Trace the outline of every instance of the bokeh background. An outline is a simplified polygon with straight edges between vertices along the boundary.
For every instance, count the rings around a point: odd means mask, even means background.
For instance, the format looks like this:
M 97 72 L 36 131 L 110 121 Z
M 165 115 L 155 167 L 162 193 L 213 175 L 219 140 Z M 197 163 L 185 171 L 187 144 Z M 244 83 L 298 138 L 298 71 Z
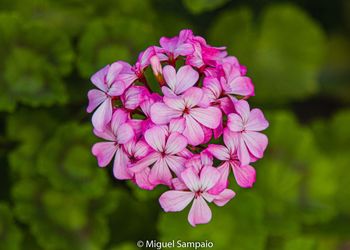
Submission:
M 265 249 L 288 250 L 350 250 L 350 97 L 350 2 L 346 0 L 307 0 L 285 1 L 251 0 L 103 0 L 0 0 L 0 250 L 99 250 L 135 250 L 138 239 L 213 241 L 216 249 L 225 250 Z M 224 46 L 245 65 L 256 86 L 256 96 L 251 99 L 252 105 L 262 107 L 271 125 L 267 132 L 270 142 L 265 158 L 253 165 L 257 168 L 257 182 L 253 189 L 241 189 L 234 185 L 237 197 L 223 208 L 213 207 L 213 221 L 209 224 L 192 228 L 186 220 L 188 209 L 180 213 L 163 213 L 157 201 L 158 196 L 165 189 L 159 188 L 151 192 L 142 191 L 127 183 L 114 180 L 110 168 L 100 169 L 90 152 L 91 145 L 97 140 L 91 133 L 90 115 L 85 112 L 87 102 L 86 93 L 92 86 L 88 78 L 101 67 L 119 59 L 134 62 L 139 51 L 158 41 L 159 37 L 176 35 L 181 28 L 190 28 L 207 39 L 213 45 Z

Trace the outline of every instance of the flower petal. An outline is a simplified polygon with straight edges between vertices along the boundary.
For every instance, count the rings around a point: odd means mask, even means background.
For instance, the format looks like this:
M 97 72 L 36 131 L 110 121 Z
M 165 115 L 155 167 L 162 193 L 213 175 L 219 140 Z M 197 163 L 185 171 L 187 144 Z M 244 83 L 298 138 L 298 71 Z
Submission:
M 194 50 L 192 45 L 190 44 L 183 44 L 179 46 L 175 49 L 174 54 L 175 59 L 178 55 L 186 56 L 192 54 Z
M 191 116 L 198 121 L 198 122 L 207 127 L 213 129 L 217 128 L 220 124 L 222 116 L 222 114 L 219 108 L 213 107 L 210 107 L 206 108 L 192 108 L 190 112 Z
M 88 94 L 89 104 L 87 108 L 87 112 L 91 113 L 94 109 L 98 106 L 107 98 L 106 94 L 102 91 L 95 89 L 93 89 L 88 92 Z
M 241 133 L 233 132 L 231 131 L 227 128 L 225 128 L 223 134 L 223 140 L 228 150 L 230 155 L 233 155 L 237 153 L 237 149 L 239 146 L 239 142 L 241 135 Z
M 113 132 L 110 127 L 106 127 L 105 130 L 101 131 L 94 129 L 93 132 L 96 136 L 106 140 L 113 141 L 115 142 L 116 140 L 116 138 Z
M 203 90 L 197 87 L 192 87 L 188 89 L 187 89 L 182 96 L 182 97 L 184 100 L 185 104 L 187 108 L 191 108 L 195 106 L 201 102 L 203 95 Z
M 209 146 L 208 144 L 207 151 L 210 153 L 216 158 L 220 160 L 225 161 L 230 159 L 230 155 L 228 149 L 222 145 L 210 144 Z
M 187 144 L 187 140 L 184 136 L 177 132 L 172 132 L 174 133 L 171 133 L 167 140 L 165 148 L 165 153 L 168 154 L 176 154 L 186 148 Z
M 230 166 L 229 162 L 225 161 L 222 165 L 217 168 L 217 169 L 220 173 L 220 177 L 216 184 L 209 190 L 207 191 L 211 194 L 215 194 L 216 195 L 220 193 L 225 189 L 227 188 L 228 184 L 228 177 L 230 170 Z
M 187 168 L 181 173 L 181 177 L 184 182 L 189 189 L 193 192 L 195 192 L 199 190 L 200 188 L 200 180 L 198 176 L 195 172 L 193 168 Z
M 164 193 L 160 196 L 159 201 L 161 206 L 165 212 L 175 212 L 183 210 L 192 200 L 194 197 L 194 193 L 187 191 L 176 191 L 172 190 Z
M 185 65 L 180 68 L 177 73 L 176 78 L 177 79 L 175 88 L 174 92 L 177 94 L 181 94 L 182 93 L 194 85 L 198 80 L 199 76 L 198 72 L 194 70 L 191 66 L 187 65 Z
M 234 175 L 238 185 L 244 188 L 251 188 L 256 180 L 256 173 L 255 169 L 251 166 L 250 165 L 240 166 L 234 165 L 232 166 L 234 174 Z
M 150 148 L 146 142 L 140 140 L 140 141 L 137 142 L 134 148 L 134 157 L 138 159 L 146 156 L 150 149 Z
M 92 148 L 92 153 L 96 158 L 97 156 L 98 164 L 100 167 L 104 167 L 108 165 L 112 159 L 115 153 L 118 148 L 119 147 L 115 145 L 114 142 L 99 142 L 95 144 L 94 144 Z
M 190 116 L 186 116 L 185 118 L 186 126 L 183 132 L 183 134 L 187 139 L 189 144 L 193 145 L 194 146 L 198 145 L 202 143 L 204 139 L 204 133 L 202 128 L 197 121 Z
M 265 118 L 263 112 L 259 109 L 252 109 L 250 113 L 249 117 L 245 126 L 246 130 L 257 131 L 261 131 L 267 128 L 269 125 L 268 121 Z
M 234 104 L 235 109 L 238 114 L 239 115 L 240 115 L 244 124 L 247 122 L 250 114 L 250 108 L 248 102 L 244 100 L 238 100 L 240 101 L 236 101 Z
M 172 175 L 168 166 L 165 160 L 166 159 L 161 158 L 154 164 L 151 170 L 149 177 L 149 181 L 154 185 L 163 184 L 169 186 L 171 186 L 171 183 Z
M 151 168 L 147 167 L 142 170 L 142 171 L 135 173 L 135 176 L 134 176 L 136 184 L 141 188 L 146 190 L 150 190 L 154 189 L 155 186 L 149 182 L 149 179 L 150 169 Z
M 185 158 L 179 156 L 169 155 L 164 158 L 167 164 L 172 171 L 179 177 L 184 169 L 184 164 L 186 160 Z
M 198 198 L 194 199 L 193 203 L 188 216 L 188 220 L 190 224 L 194 227 L 198 224 L 205 224 L 209 222 L 211 220 L 212 216 L 211 210 L 206 202 L 203 198 L 204 197 L 199 196 Z
M 170 132 L 175 132 L 182 133 L 184 131 L 185 127 L 185 119 L 181 117 L 182 118 L 176 118 L 171 120 L 169 124 L 169 132 L 172 133 Z
M 236 132 L 240 132 L 244 130 L 245 128 L 242 118 L 238 114 L 232 113 L 228 115 L 227 126 L 231 131 Z
M 124 81 L 120 80 L 116 80 L 109 88 L 107 94 L 113 97 L 118 97 L 122 95 L 125 91 L 127 88 L 127 87 Z
M 179 178 L 173 178 L 172 181 L 172 186 L 174 190 L 187 190 L 188 188 L 184 182 Z
M 138 161 L 130 167 L 130 170 L 135 173 L 137 173 L 145 169 L 145 168 L 150 166 L 156 162 L 160 157 L 159 153 L 158 152 L 154 152 L 152 153 L 151 153 L 140 160 Z
M 224 206 L 228 201 L 235 197 L 235 192 L 230 189 L 224 189 L 220 194 L 215 197 L 213 201 L 216 205 L 220 206 Z
M 118 109 L 114 111 L 111 121 L 111 126 L 114 134 L 117 134 L 118 128 L 123 124 L 127 122 L 128 118 L 128 114 L 125 110 L 121 109 Z
M 113 168 L 113 173 L 115 177 L 116 178 L 120 180 L 127 180 L 132 178 L 132 174 L 128 169 L 128 165 L 129 161 L 128 157 L 125 153 L 121 148 L 119 148 L 116 153 L 115 156 Z
M 105 81 L 106 80 L 106 76 L 110 67 L 109 65 L 108 65 L 101 69 L 93 75 L 92 75 L 91 79 L 90 79 L 93 84 L 101 90 L 105 92 L 107 91 L 107 85 Z
M 177 96 L 173 97 L 165 96 L 163 99 L 165 104 L 169 107 L 175 110 L 179 111 L 179 113 L 182 113 L 186 106 L 186 105 L 183 98 Z
M 254 96 L 254 86 L 250 78 L 248 77 L 242 76 L 241 76 L 234 78 L 234 79 L 223 86 L 226 92 L 230 94 L 234 94 L 244 96 Z
M 156 126 L 147 130 L 144 135 L 145 139 L 149 146 L 150 146 L 155 150 L 159 152 L 163 152 L 165 148 L 166 135 L 166 131 L 161 127 L 160 126 Z
M 154 103 L 151 108 L 150 113 L 151 118 L 154 123 L 157 124 L 168 124 L 171 119 L 180 117 L 181 115 L 181 111 L 175 110 L 167 106 L 166 104 L 162 103 Z
M 163 69 L 163 75 L 164 79 L 169 87 L 170 87 L 170 89 L 174 91 L 175 89 L 177 79 L 176 76 L 176 71 L 174 67 L 170 65 L 166 65 Z
M 235 141 L 238 141 L 237 154 L 238 157 L 242 165 L 247 165 L 251 162 L 251 158 L 249 152 L 242 135 L 241 133 L 237 133 L 237 137 L 236 137 Z
M 108 87 L 110 87 L 116 79 L 120 72 L 122 71 L 123 65 L 118 62 L 115 62 L 110 65 L 106 78 L 107 83 Z
M 132 128 L 129 124 L 125 123 L 118 128 L 118 129 L 116 133 L 117 142 L 120 144 L 124 144 L 131 140 L 134 136 L 134 132 Z
M 99 107 L 94 113 L 92 117 L 92 123 L 93 125 L 96 130 L 103 131 L 107 123 L 111 121 L 112 115 L 112 103 L 110 98 L 107 98 Z
M 143 101 L 145 93 L 147 93 L 147 90 L 142 86 L 133 86 L 128 89 L 122 97 L 123 103 L 125 108 L 131 110 L 133 110 L 137 108 Z
M 242 135 L 244 141 L 250 153 L 254 156 L 258 158 L 262 158 L 265 150 L 267 146 L 268 142 L 268 140 L 267 136 L 259 132 L 247 131 L 248 132 L 243 132 Z
M 220 172 L 215 168 L 210 166 L 207 166 L 203 167 L 200 173 L 201 190 L 204 191 L 206 191 L 213 187 L 218 181 L 220 177 Z

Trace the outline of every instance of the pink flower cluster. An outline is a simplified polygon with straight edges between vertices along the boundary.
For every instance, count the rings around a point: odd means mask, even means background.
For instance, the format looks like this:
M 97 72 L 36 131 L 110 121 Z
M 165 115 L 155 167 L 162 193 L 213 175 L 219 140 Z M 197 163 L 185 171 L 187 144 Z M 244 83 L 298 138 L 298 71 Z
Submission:
M 171 38 L 164 37 L 160 38 L 160 46 L 151 46 L 139 55 L 137 62 L 134 66 L 122 61 L 118 61 L 101 69 L 90 78 L 96 88 L 88 92 L 89 103 L 87 111 L 94 112 L 92 119 L 95 134 L 106 141 L 96 143 L 92 149 L 92 154 L 97 157 L 99 167 L 105 167 L 113 160 L 113 172 L 116 179 L 123 180 L 131 180 L 139 187 L 146 190 L 152 190 L 158 185 L 164 185 L 171 189 L 160 196 L 159 201 L 162 208 L 167 212 L 181 211 L 193 201 L 187 220 L 192 225 L 207 223 L 211 220 L 211 211 L 207 203 L 214 203 L 219 206 L 224 205 L 236 195 L 228 186 L 228 179 L 231 168 L 238 185 L 244 188 L 252 187 L 256 177 L 255 169 L 249 164 L 262 158 L 268 143 L 268 138 L 260 132 L 268 127 L 268 123 L 260 109 L 250 109 L 247 99 L 254 95 L 254 86 L 250 78 L 246 76 L 246 67 L 240 64 L 236 58 L 228 55 L 224 47 L 211 47 L 202 37 L 194 35 L 191 30 L 182 30 L 179 35 Z

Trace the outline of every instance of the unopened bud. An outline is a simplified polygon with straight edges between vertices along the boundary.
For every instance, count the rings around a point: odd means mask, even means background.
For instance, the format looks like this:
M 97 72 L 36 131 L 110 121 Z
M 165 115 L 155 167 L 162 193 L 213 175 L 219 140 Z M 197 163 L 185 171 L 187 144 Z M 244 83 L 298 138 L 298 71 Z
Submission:
M 165 82 L 162 73 L 162 66 L 159 59 L 157 55 L 155 55 L 150 58 L 151 67 L 153 72 L 153 73 L 155 76 L 157 81 L 162 85 L 164 85 Z

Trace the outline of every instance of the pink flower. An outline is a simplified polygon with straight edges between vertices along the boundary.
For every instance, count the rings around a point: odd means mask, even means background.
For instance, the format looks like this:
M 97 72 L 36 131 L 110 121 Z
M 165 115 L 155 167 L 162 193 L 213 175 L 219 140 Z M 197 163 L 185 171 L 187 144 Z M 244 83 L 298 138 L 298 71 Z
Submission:
M 172 66 L 168 65 L 164 67 L 163 72 L 165 81 L 169 87 L 162 87 L 162 90 L 165 96 L 175 96 L 181 94 L 191 87 L 198 81 L 199 77 L 199 76 L 198 72 L 194 70 L 191 66 L 187 65 L 183 66 L 179 69 L 177 73 L 176 72 L 175 68 Z
M 124 165 L 128 158 L 127 154 L 122 150 L 121 146 L 131 140 L 134 136 L 134 132 L 131 126 L 127 123 L 128 119 L 127 113 L 121 109 L 119 109 L 114 112 L 110 125 L 102 132 L 98 130 L 94 131 L 96 135 L 108 141 L 106 142 L 99 142 L 95 144 L 92 148 L 92 154 L 97 157 L 99 167 L 104 167 L 108 165 L 114 156 L 114 163 L 113 168 L 115 177 L 119 179 L 129 179 L 129 174 L 125 170 L 119 167 Z
M 224 131 L 224 142 L 225 146 L 212 144 L 208 145 L 207 151 L 213 155 L 216 158 L 222 161 L 224 161 L 218 168 L 221 174 L 221 177 L 217 188 L 226 188 L 228 183 L 227 181 L 229 172 L 229 167 L 231 166 L 236 180 L 239 186 L 244 188 L 248 188 L 252 187 L 256 179 L 256 174 L 255 170 L 252 166 L 248 165 L 242 165 L 238 158 L 237 153 L 237 143 L 234 139 L 231 132 L 226 128 Z
M 209 107 L 205 108 L 197 107 L 201 100 L 204 92 L 199 88 L 193 87 L 186 90 L 180 97 L 169 97 L 165 96 L 163 99 L 165 103 L 156 103 L 151 106 L 151 119 L 156 124 L 168 124 L 172 119 L 182 117 L 181 121 L 184 125 L 183 135 L 187 138 L 189 144 L 196 146 L 202 143 L 205 138 L 205 132 L 203 126 L 212 129 L 217 128 L 220 124 L 222 114 L 219 108 L 215 107 Z
M 122 96 L 121 99 L 123 104 L 125 108 L 129 110 L 133 110 L 140 106 L 140 105 L 143 101 L 146 95 L 148 95 L 148 92 L 146 88 L 142 86 L 133 86 L 128 89 L 125 92 Z
M 156 126 L 147 130 L 144 135 L 145 140 L 152 149 L 150 153 L 142 159 L 134 164 L 131 169 L 134 173 L 138 173 L 148 167 L 152 165 L 151 171 L 149 177 L 149 181 L 154 185 L 162 184 L 170 186 L 172 177 L 171 170 L 178 175 L 183 169 L 185 158 L 178 156 L 177 154 L 186 148 L 187 144 L 186 138 L 177 132 L 168 133 L 167 127 L 162 126 Z
M 259 159 L 263 157 L 263 154 L 267 146 L 268 142 L 267 136 L 263 134 L 258 132 L 263 130 L 267 128 L 269 124 L 268 123 L 260 109 L 252 109 L 250 112 L 250 108 L 248 102 L 244 100 L 239 101 L 235 102 L 235 108 L 237 113 L 233 113 L 228 115 L 227 127 L 233 132 L 232 137 L 235 137 L 238 142 L 238 156 L 240 160 L 243 164 L 247 164 L 257 158 Z
M 188 168 L 182 172 L 181 177 L 188 190 L 187 191 L 171 190 L 163 193 L 159 199 L 160 204 L 164 211 L 169 212 L 174 212 L 181 211 L 193 200 L 193 204 L 188 215 L 188 220 L 191 225 L 195 227 L 198 224 L 203 224 L 207 223 L 211 220 L 212 214 L 207 202 L 213 202 L 219 206 L 223 206 L 236 195 L 231 189 L 226 189 L 220 193 L 216 194 L 209 193 L 210 191 L 216 184 L 220 177 L 219 171 L 213 167 L 207 166 L 202 168 L 198 175 L 193 168 Z
M 245 76 L 242 76 L 242 71 L 240 66 L 230 63 L 224 63 L 222 66 L 224 74 L 220 79 L 220 82 L 224 91 L 228 94 L 232 94 L 244 96 L 254 96 L 254 86 L 250 78 Z
M 148 155 L 151 150 L 147 143 L 142 140 L 137 141 L 134 139 L 123 145 L 123 148 L 128 156 L 126 160 L 123 165 L 118 166 L 119 170 L 115 175 L 118 179 L 133 179 L 134 181 L 140 188 L 148 190 L 153 190 L 154 186 L 149 180 L 150 168 L 146 167 L 142 170 L 136 173 L 135 173 L 129 169 L 138 161 Z M 118 178 L 118 172 L 120 173 Z
M 93 144 L 92 152 L 101 167 L 106 167 L 114 158 L 113 173 L 115 178 L 121 180 L 129 180 L 142 189 L 151 190 L 160 184 L 166 185 L 170 190 L 162 194 L 159 201 L 165 212 L 173 212 L 182 210 L 193 201 L 187 220 L 193 226 L 210 222 L 212 214 L 208 204 L 212 202 L 219 206 L 224 205 L 236 195 L 232 190 L 228 189 L 229 183 L 228 179 L 231 169 L 238 185 L 244 188 L 252 187 L 256 177 L 255 169 L 248 164 L 262 158 L 268 142 L 266 136 L 260 132 L 269 126 L 260 109 L 250 110 L 247 99 L 254 94 L 254 85 L 246 75 L 248 69 L 239 63 L 236 57 L 228 56 L 225 47 L 214 47 L 208 44 L 203 37 L 193 35 L 192 30 L 181 30 L 179 35 L 171 38 L 164 37 L 160 38 L 160 46 L 151 46 L 141 53 L 133 66 L 123 61 L 119 61 L 105 67 L 92 76 L 91 80 L 97 88 L 88 92 L 89 101 L 88 112 L 96 110 L 92 117 L 95 135 L 106 141 Z M 214 139 L 221 144 L 211 144 Z M 153 75 L 147 72 L 153 70 Z
M 136 77 L 136 78 L 140 79 L 144 77 L 143 75 L 145 68 L 149 66 L 151 62 L 150 63 L 151 56 L 152 58 L 155 54 L 155 49 L 152 45 L 151 47 L 149 47 L 144 51 L 140 53 L 138 59 L 136 63 L 132 69 L 133 70 Z
M 157 49 L 157 52 L 160 53 L 164 54 L 163 57 L 171 62 L 177 59 L 178 56 L 186 56 L 192 54 L 194 50 L 192 45 L 188 41 L 189 38 L 193 36 L 193 34 L 191 30 L 184 30 L 180 31 L 179 36 L 176 36 L 172 38 L 162 37 L 159 42 L 161 46 L 162 47 Z
M 99 107 L 95 112 L 92 118 L 92 122 L 95 128 L 96 129 L 102 131 L 107 123 L 111 121 L 112 115 L 112 102 L 113 98 L 121 95 L 124 93 L 125 89 L 129 87 L 131 83 L 127 85 L 119 78 L 119 74 L 123 71 L 123 64 L 120 62 L 116 62 L 111 65 L 108 65 L 96 73 L 91 77 L 92 83 L 99 89 L 93 89 L 88 92 L 89 104 L 87 108 L 87 112 L 91 112 L 99 106 Z
M 215 47 L 211 46 L 206 43 L 205 39 L 199 36 L 192 36 L 189 40 L 189 42 L 193 45 L 194 49 L 194 52 L 190 55 L 188 56 L 185 63 L 191 65 L 200 69 L 202 69 L 207 66 L 212 66 L 216 67 L 217 61 L 221 61 L 227 54 L 228 53 L 224 50 L 227 48 L 223 47 Z

